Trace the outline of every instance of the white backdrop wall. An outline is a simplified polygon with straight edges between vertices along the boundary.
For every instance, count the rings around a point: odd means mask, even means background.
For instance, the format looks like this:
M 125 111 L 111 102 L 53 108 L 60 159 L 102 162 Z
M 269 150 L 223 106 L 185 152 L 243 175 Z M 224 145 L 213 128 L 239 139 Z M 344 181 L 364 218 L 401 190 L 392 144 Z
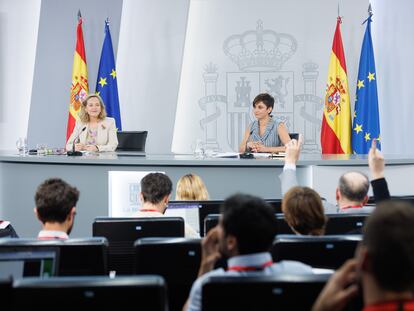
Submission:
M 372 30 L 376 66 L 382 141 L 383 152 L 390 154 L 406 154 L 414 155 L 414 145 L 412 136 L 413 130 L 414 107 L 412 95 L 413 85 L 412 79 L 414 68 L 414 21 L 412 14 L 414 7 L 414 2 L 409 0 L 386 1 L 380 0 L 371 0 L 374 11 Z
M 175 113 L 179 84 L 183 49 L 187 19 L 189 0 L 175 0 L 171 1 L 159 0 L 124 0 L 123 5 L 117 62 L 118 84 L 121 107 L 121 116 L 124 130 L 148 130 L 146 151 L 152 153 L 166 153 L 170 152 Z
M 285 122 L 290 132 L 304 133 L 305 139 L 304 152 L 320 153 L 320 126 L 326 86 L 328 68 L 338 8 L 337 1 L 315 0 L 311 1 L 295 0 L 288 1 L 278 0 L 192 0 L 190 8 L 173 140 L 173 152 L 189 153 L 195 139 L 202 139 L 206 144 L 206 148 L 224 151 L 236 151 L 246 128 L 253 119 L 251 103 L 258 93 L 267 92 L 275 97 L 274 119 Z M 364 28 L 361 23 L 367 16 L 368 1 L 350 0 L 341 2 L 340 15 L 344 16 L 341 28 L 346 60 L 351 98 L 353 104 L 360 49 Z
M 15 149 L 15 143 L 18 137 L 27 137 L 28 123 L 34 71 L 38 29 L 41 4 L 41 0 L 30 0 L 8 1 L 1 0 L 0 3 L 0 149 Z

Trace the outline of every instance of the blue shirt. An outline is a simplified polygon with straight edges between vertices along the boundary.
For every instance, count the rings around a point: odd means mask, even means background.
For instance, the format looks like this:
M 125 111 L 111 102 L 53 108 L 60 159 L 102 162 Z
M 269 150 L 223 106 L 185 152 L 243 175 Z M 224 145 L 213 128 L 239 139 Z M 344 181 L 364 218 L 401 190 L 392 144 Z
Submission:
M 249 276 L 274 275 L 286 273 L 299 275 L 308 274 L 313 274 L 312 267 L 296 261 L 280 261 L 264 268 L 260 270 L 252 271 L 237 271 L 229 270 L 227 271 L 221 268 L 208 272 L 197 279 L 194 283 L 191 290 L 189 298 L 188 311 L 197 311 L 201 310 L 202 286 L 206 279 L 212 276 Z M 248 267 L 261 267 L 268 262 L 272 260 L 271 254 L 267 252 L 259 253 L 232 257 L 228 261 L 228 268 L 241 266 Z
M 261 142 L 264 146 L 269 147 L 276 147 L 280 145 L 280 139 L 277 132 L 278 123 L 272 118 L 270 118 L 269 122 L 268 122 L 264 133 L 261 137 L 260 134 L 260 130 L 259 123 L 257 120 L 251 123 L 249 127 L 250 127 L 251 134 L 247 141 L 257 141 Z

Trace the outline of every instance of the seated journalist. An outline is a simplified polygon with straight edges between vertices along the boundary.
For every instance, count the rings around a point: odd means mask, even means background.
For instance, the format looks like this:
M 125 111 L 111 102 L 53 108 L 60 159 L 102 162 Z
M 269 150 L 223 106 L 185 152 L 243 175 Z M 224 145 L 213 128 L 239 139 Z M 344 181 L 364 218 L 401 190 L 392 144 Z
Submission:
M 317 236 L 325 234 L 325 229 L 327 221 L 328 220 L 324 212 L 324 207 L 321 199 L 318 193 L 309 187 L 296 186 L 291 188 L 284 196 L 282 202 L 282 206 L 281 206 L 286 222 L 295 234 L 304 235 L 313 235 Z
M 38 186 L 35 196 L 35 202 L 36 206 L 34 210 L 37 217 L 42 224 L 42 229 L 38 235 L 38 239 L 46 240 L 67 239 L 73 227 L 76 213 L 76 205 L 79 198 L 79 192 L 76 188 L 71 186 L 60 178 L 51 178 L 46 180 Z
M 172 183 L 170 178 L 166 175 L 162 173 L 149 173 L 141 179 L 141 188 L 140 199 L 142 204 L 141 209 L 133 216 L 138 217 L 164 217 L 164 214 L 168 206 L 168 204 L 172 190 Z M 185 237 L 190 238 L 198 238 L 199 236 L 195 230 L 189 225 L 185 222 Z
M 176 195 L 175 200 L 191 201 L 194 200 L 198 201 L 203 200 L 209 200 L 209 194 L 207 189 L 203 181 L 200 176 L 195 174 L 191 173 L 183 176 L 178 180 L 176 187 Z
M 269 252 L 276 234 L 276 219 L 272 207 L 261 198 L 242 194 L 236 194 L 226 199 L 221 208 L 221 215 L 218 226 L 210 230 L 202 242 L 202 256 L 197 280 L 193 284 L 188 301 L 182 310 L 201 311 L 202 287 L 204 280 L 211 276 L 227 276 L 238 277 L 264 275 L 275 275 L 285 273 L 300 275 L 307 274 L 313 274 L 312 268 L 300 262 L 294 261 L 282 261 L 273 263 L 271 254 Z M 214 269 L 215 262 L 223 256 L 227 258 L 228 270 Z
M 79 120 L 77 120 L 73 131 L 66 145 L 66 151 L 72 151 L 73 143 L 75 143 L 75 151 L 92 151 L 96 152 L 107 151 L 115 151 L 118 144 L 117 131 L 114 119 L 106 116 L 106 112 L 104 104 L 100 96 L 96 94 L 89 94 L 82 102 L 79 114 Z
M 345 173 L 340 177 L 336 191 L 336 205 L 332 203 L 324 201 L 323 202 L 326 213 L 370 213 L 376 207 L 372 206 L 366 206 L 368 199 L 369 181 L 367 176 L 360 172 L 354 171 L 350 171 Z M 380 151 L 376 148 L 376 142 L 374 139 L 368 155 L 368 164 L 371 176 L 371 183 L 376 203 L 390 198 L 387 183 L 384 177 L 385 163 L 384 158 Z M 299 158 L 302 141 L 301 135 L 299 141 L 292 139 L 286 146 L 286 153 L 285 164 L 282 172 L 279 177 L 281 181 L 282 196 L 291 188 L 298 185 L 296 170 L 296 163 Z
M 313 311 L 331 311 L 352 310 L 346 306 L 358 293 L 362 294 L 364 306 L 363 311 L 403 311 L 414 310 L 414 296 L 413 292 L 414 284 L 414 206 L 406 202 L 400 201 L 382 201 L 377 207 L 365 224 L 363 232 L 363 239 L 356 251 L 355 258 L 346 262 L 330 279 L 314 304 Z

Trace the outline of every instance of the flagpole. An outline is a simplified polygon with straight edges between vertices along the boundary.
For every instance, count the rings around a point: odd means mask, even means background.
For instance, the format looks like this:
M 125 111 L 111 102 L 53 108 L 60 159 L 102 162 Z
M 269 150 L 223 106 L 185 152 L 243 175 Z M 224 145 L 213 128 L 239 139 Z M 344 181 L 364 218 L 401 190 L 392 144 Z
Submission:
M 342 18 L 340 14 L 340 0 L 338 0 L 337 15 L 337 21 L 338 19 L 341 24 L 342 22 Z
M 371 20 L 371 18 L 373 15 L 373 13 L 371 3 L 369 3 L 368 12 L 368 16 L 366 20 L 362 23 L 362 25 L 364 24 L 369 20 Z

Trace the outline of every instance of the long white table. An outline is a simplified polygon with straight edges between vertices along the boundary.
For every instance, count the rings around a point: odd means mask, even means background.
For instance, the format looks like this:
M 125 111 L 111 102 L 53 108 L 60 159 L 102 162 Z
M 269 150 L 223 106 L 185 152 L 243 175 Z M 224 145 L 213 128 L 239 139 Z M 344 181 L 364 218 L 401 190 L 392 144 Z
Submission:
M 38 185 L 47 178 L 54 177 L 62 178 L 79 189 L 81 194 L 77 207 L 77 215 L 72 237 L 90 236 L 92 232 L 92 222 L 95 217 L 108 215 L 108 171 L 165 171 L 175 184 L 182 175 L 192 172 L 202 177 L 206 184 L 212 199 L 223 199 L 236 192 L 250 193 L 265 198 L 281 198 L 279 176 L 283 167 L 283 161 L 276 159 L 218 159 L 214 158 L 196 159 L 190 155 L 148 155 L 144 157 L 119 156 L 115 153 L 105 153 L 80 157 L 54 156 L 19 156 L 9 152 L 0 152 L 0 218 L 10 220 L 21 237 L 35 237 L 41 227 L 33 213 L 35 192 Z M 368 173 L 366 156 L 340 156 L 302 155 L 297 170 L 300 184 L 310 186 L 330 201 L 335 201 L 335 190 L 339 176 L 346 171 L 356 169 Z M 414 175 L 414 156 L 386 156 L 386 175 L 392 195 L 414 194 L 414 190 L 409 178 Z M 175 187 L 171 197 L 174 198 Z

